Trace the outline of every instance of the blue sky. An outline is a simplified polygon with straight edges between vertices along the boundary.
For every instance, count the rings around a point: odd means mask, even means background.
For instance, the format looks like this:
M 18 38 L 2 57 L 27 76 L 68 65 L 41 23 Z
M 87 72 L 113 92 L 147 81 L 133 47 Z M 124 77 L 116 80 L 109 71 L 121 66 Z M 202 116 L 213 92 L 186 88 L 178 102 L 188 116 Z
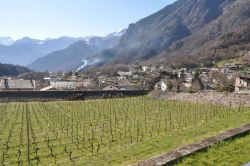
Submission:
M 161 9 L 167 5 L 174 2 L 176 0 L 0 0 L 0 36 L 9 36 L 15 39 L 21 38 L 25 36 L 42 39 L 50 37 L 53 38 L 61 36 L 72 36 L 76 37 L 94 35 L 102 35 L 102 36 L 115 31 L 121 28 L 126 27 L 131 23 L 135 22 Z

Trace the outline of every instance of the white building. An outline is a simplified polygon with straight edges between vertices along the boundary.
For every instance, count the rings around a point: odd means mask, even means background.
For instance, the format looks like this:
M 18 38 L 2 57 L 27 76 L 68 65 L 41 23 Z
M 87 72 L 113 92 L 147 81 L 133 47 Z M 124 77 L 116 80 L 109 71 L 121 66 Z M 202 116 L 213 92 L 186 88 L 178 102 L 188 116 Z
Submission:
M 235 93 L 243 93 L 250 94 L 250 77 L 248 76 L 243 76 L 239 77 L 236 77 L 235 89 Z
M 167 91 L 167 81 L 165 80 L 162 80 L 158 81 L 155 85 L 155 90 Z
M 50 83 L 50 87 L 51 85 L 52 87 L 57 89 L 60 90 L 73 90 L 77 88 L 76 85 L 76 83 L 74 82 L 58 81 L 54 82 L 55 81 L 51 81 Z
M 133 75 L 132 71 L 126 72 L 119 71 L 116 73 L 120 76 L 132 76 Z
M 150 69 L 150 67 L 148 66 L 142 66 L 142 71 L 145 72 L 149 71 Z

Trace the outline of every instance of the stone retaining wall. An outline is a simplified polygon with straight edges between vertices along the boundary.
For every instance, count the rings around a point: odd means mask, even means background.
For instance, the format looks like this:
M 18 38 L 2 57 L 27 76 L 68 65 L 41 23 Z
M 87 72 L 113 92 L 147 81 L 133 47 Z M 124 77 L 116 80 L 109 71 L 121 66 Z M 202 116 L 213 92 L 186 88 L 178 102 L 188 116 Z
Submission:
M 62 100 L 77 100 L 92 99 L 111 98 L 122 97 L 137 96 L 146 95 L 150 92 L 149 91 L 139 90 L 132 90 L 128 91 L 0 91 L 0 101 L 4 102 L 7 101 L 41 101 Z
M 250 95 L 248 94 L 243 94 L 227 93 L 223 93 L 212 91 L 205 92 L 191 93 L 177 93 L 169 92 L 155 91 L 149 94 L 154 98 L 166 100 L 173 100 L 186 101 L 190 102 L 215 104 L 228 105 L 241 105 L 250 106 Z

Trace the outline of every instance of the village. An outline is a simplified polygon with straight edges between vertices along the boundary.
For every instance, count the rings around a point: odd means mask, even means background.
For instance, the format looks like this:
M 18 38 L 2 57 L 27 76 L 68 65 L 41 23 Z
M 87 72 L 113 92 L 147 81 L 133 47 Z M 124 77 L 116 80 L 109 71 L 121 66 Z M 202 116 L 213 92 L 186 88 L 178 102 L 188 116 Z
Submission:
M 203 67 L 188 69 L 190 68 L 178 68 L 161 64 L 157 65 L 150 65 L 140 66 L 132 65 L 117 71 L 107 72 L 91 72 L 71 73 L 73 72 L 66 73 L 62 72 L 54 73 L 28 73 L 15 77 L 1 77 L 0 88 L 1 91 L 21 90 L 32 91 L 34 90 L 39 91 L 72 91 L 76 90 L 89 91 L 97 91 L 128 90 L 155 90 L 165 92 L 178 92 L 195 93 L 201 91 L 233 92 L 238 93 L 250 94 L 250 71 L 247 65 L 232 63 L 226 63 L 219 67 Z

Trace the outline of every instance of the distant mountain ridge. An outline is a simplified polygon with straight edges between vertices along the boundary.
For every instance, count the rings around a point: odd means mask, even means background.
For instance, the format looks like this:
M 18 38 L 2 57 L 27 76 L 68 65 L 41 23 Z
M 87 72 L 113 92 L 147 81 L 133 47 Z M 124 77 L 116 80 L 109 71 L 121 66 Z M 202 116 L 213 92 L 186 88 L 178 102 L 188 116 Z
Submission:
M 44 70 L 51 71 L 67 71 L 72 69 L 76 66 L 81 64 L 84 57 L 84 55 L 89 55 L 97 53 L 97 49 L 96 48 L 89 45 L 84 41 L 79 41 L 65 49 L 54 52 L 38 59 L 34 62 L 29 65 L 28 66 L 28 67 L 37 71 L 46 71 Z
M 32 39 L 28 37 L 23 38 L 16 41 L 12 41 L 12 43 L 6 44 L 6 39 L 4 42 L 2 39 L 2 45 L 0 41 L 0 62 L 3 63 L 7 63 L 23 65 L 27 65 L 38 58 L 46 55 L 52 52 L 62 49 L 63 49 L 81 39 L 69 37 L 62 37 L 57 39 L 45 40 Z M 1 42 L 1 37 L 0 40 Z
M 136 63 L 142 64 L 155 63 L 181 64 L 186 63 L 192 64 L 211 63 L 218 60 L 241 56 L 250 49 L 249 42 L 250 44 L 250 33 L 249 29 L 250 25 L 250 0 L 179 0 L 156 13 L 137 22 L 138 23 L 131 24 L 121 39 L 118 45 L 111 49 L 106 50 L 95 56 L 95 58 L 99 59 L 99 65 L 127 64 Z
M 37 39 L 33 39 L 28 37 L 24 37 L 24 38 L 17 40 L 11 45 L 14 46 L 21 45 L 30 44 L 31 45 L 36 44 L 40 44 L 41 42 L 45 42 L 45 41 Z
M 124 33 L 125 33 L 126 29 L 123 29 L 123 30 L 110 34 L 104 37 L 99 37 L 95 36 L 82 38 L 82 39 L 75 43 L 69 46 L 68 48 L 53 52 L 43 57 L 39 58 L 30 64 L 29 63 L 28 67 L 37 71 L 46 71 L 44 70 L 53 71 L 66 71 L 76 69 L 74 70 L 82 69 L 87 66 L 93 64 L 97 62 L 97 60 L 93 58 L 87 60 L 84 58 L 89 57 L 102 51 L 102 50 L 109 49 L 113 47 L 118 44 L 121 37 Z
M 97 48 L 100 51 L 106 49 L 111 48 L 119 43 L 119 41 L 124 33 L 126 32 L 126 28 L 122 29 L 116 32 L 114 32 L 103 37 L 96 36 L 86 37 L 82 38 L 81 40 L 85 41 L 86 43 L 92 46 Z
M 11 45 L 15 42 L 12 38 L 8 37 L 0 37 L 0 45 L 9 46 Z

